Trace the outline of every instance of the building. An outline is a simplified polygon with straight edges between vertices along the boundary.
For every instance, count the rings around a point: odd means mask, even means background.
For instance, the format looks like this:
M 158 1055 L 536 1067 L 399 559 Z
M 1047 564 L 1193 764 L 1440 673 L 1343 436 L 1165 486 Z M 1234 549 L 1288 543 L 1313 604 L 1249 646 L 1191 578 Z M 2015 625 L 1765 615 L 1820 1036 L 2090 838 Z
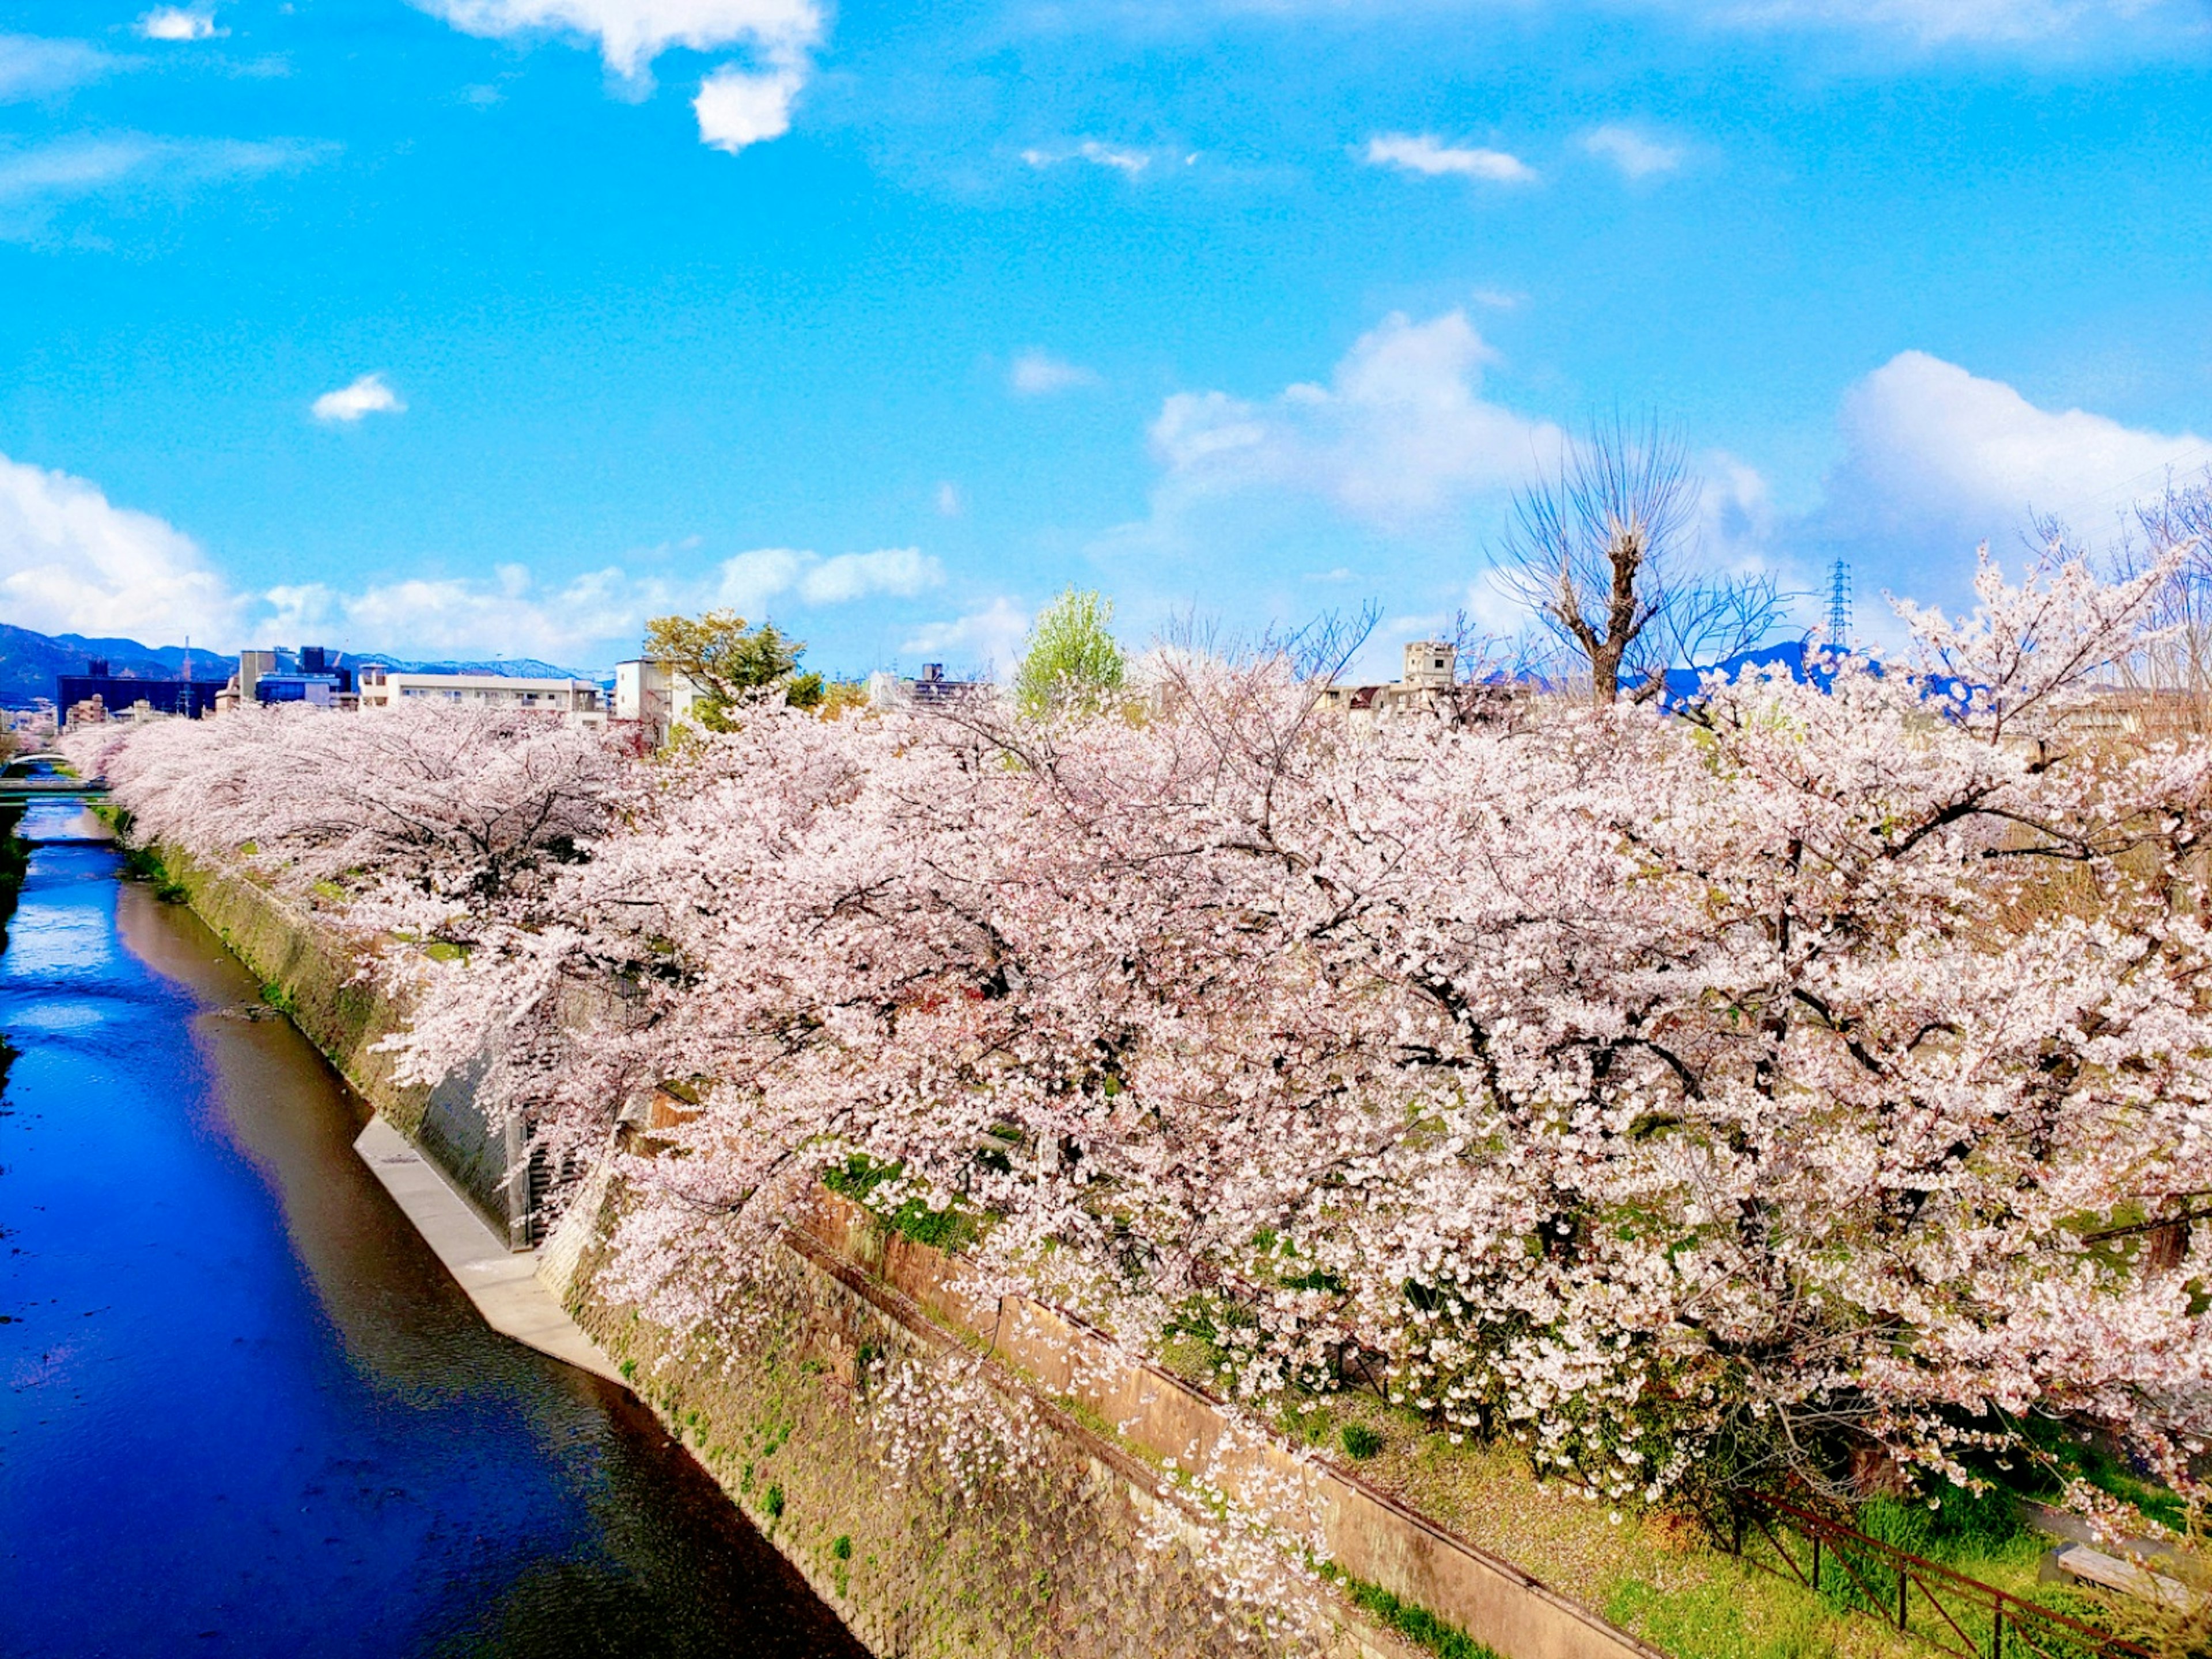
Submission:
M 868 681 L 870 706 L 884 709 L 902 702 L 926 707 L 943 707 L 995 692 L 996 687 L 991 681 L 969 681 L 948 678 L 942 663 L 925 663 L 920 678 L 906 680 L 887 671 L 878 671 Z
M 577 725 L 603 725 L 607 718 L 599 685 L 591 680 L 478 674 L 453 674 L 401 672 L 368 664 L 361 670 L 358 704 L 364 710 L 388 708 L 402 702 L 431 701 L 465 705 L 516 708 L 561 714 Z
M 1456 648 L 1452 643 L 1435 641 L 1417 641 L 1404 645 L 1401 678 L 1395 682 L 1360 685 L 1333 684 L 1323 692 L 1323 706 L 1370 717 L 1382 714 L 1434 708 L 1452 696 L 1456 676 Z
M 57 676 L 56 706 L 69 712 L 73 724 L 80 708 L 98 702 L 104 719 L 107 710 L 128 709 L 142 701 L 155 713 L 198 718 L 214 711 L 222 685 L 217 681 L 146 678 L 111 673 L 107 659 L 89 659 L 85 673 Z
M 327 708 L 341 706 L 343 682 L 338 675 L 281 672 L 260 674 L 254 690 L 254 701 L 264 705 L 295 702 Z
M 689 716 L 694 706 L 710 694 L 672 662 L 639 658 L 617 664 L 615 672 L 612 717 L 617 723 L 633 725 L 653 748 L 665 744 L 674 723 Z
M 276 650 L 241 650 L 238 669 L 219 692 L 214 706 L 218 713 L 227 713 L 248 704 L 304 703 L 311 706 L 349 708 L 355 706 L 356 692 L 354 670 L 337 663 L 326 647 L 302 646 L 295 653 Z

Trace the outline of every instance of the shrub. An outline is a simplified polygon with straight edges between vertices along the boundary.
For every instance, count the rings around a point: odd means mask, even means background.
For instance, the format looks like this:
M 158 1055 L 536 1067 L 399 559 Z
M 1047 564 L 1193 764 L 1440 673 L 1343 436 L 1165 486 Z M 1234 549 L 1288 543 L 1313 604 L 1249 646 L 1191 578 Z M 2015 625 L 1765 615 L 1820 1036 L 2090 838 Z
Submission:
M 1370 1426 L 1362 1424 L 1351 1424 L 1341 1429 L 1340 1439 L 1344 1449 L 1352 1458 L 1364 1461 L 1375 1457 L 1383 1449 L 1385 1440 L 1382 1433 Z

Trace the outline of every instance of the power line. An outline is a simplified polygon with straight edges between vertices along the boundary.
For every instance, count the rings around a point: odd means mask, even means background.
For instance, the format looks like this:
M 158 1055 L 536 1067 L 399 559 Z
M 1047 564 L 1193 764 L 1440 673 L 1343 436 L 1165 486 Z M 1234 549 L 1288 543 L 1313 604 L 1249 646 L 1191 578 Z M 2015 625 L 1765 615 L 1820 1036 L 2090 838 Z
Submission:
M 2063 520 L 2082 509 L 2127 491 L 2146 481 L 2169 476 L 2197 459 L 2212 457 L 2212 442 L 2199 441 L 2185 446 L 2171 459 L 2078 498 L 2052 511 L 2049 516 Z

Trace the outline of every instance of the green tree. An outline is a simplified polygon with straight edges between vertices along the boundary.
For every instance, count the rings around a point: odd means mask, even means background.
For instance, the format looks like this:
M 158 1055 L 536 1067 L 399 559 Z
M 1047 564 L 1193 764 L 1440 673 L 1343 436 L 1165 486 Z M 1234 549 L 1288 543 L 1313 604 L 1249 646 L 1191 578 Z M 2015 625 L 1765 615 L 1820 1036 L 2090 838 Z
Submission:
M 769 689 L 781 688 L 793 708 L 811 708 L 823 702 L 825 688 L 819 673 L 798 672 L 805 643 L 785 636 L 770 623 L 751 629 L 735 611 L 714 610 L 697 618 L 668 616 L 648 620 L 643 654 L 684 674 L 699 690 L 691 711 L 702 725 L 712 731 L 729 730 L 736 708 Z
M 1110 629 L 1113 603 L 1095 591 L 1071 587 L 1037 615 L 1014 683 L 1018 705 L 1030 715 L 1066 708 L 1099 709 L 1111 702 L 1124 683 L 1127 660 Z

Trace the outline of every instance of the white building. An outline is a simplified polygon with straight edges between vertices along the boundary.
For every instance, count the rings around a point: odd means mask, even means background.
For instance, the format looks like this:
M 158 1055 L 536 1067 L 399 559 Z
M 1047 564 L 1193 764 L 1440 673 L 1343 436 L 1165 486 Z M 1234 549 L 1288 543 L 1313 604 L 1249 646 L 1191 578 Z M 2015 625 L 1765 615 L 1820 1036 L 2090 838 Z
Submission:
M 709 694 L 671 662 L 639 658 L 617 665 L 612 715 L 617 722 L 635 722 L 654 747 L 665 744 L 672 724 L 689 716 L 695 704 Z
M 607 718 L 598 684 L 586 679 L 406 672 L 368 665 L 361 671 L 359 696 L 362 710 L 387 708 L 402 702 L 435 701 L 475 706 L 493 705 L 538 709 L 565 715 L 574 723 L 589 726 L 603 725 Z

